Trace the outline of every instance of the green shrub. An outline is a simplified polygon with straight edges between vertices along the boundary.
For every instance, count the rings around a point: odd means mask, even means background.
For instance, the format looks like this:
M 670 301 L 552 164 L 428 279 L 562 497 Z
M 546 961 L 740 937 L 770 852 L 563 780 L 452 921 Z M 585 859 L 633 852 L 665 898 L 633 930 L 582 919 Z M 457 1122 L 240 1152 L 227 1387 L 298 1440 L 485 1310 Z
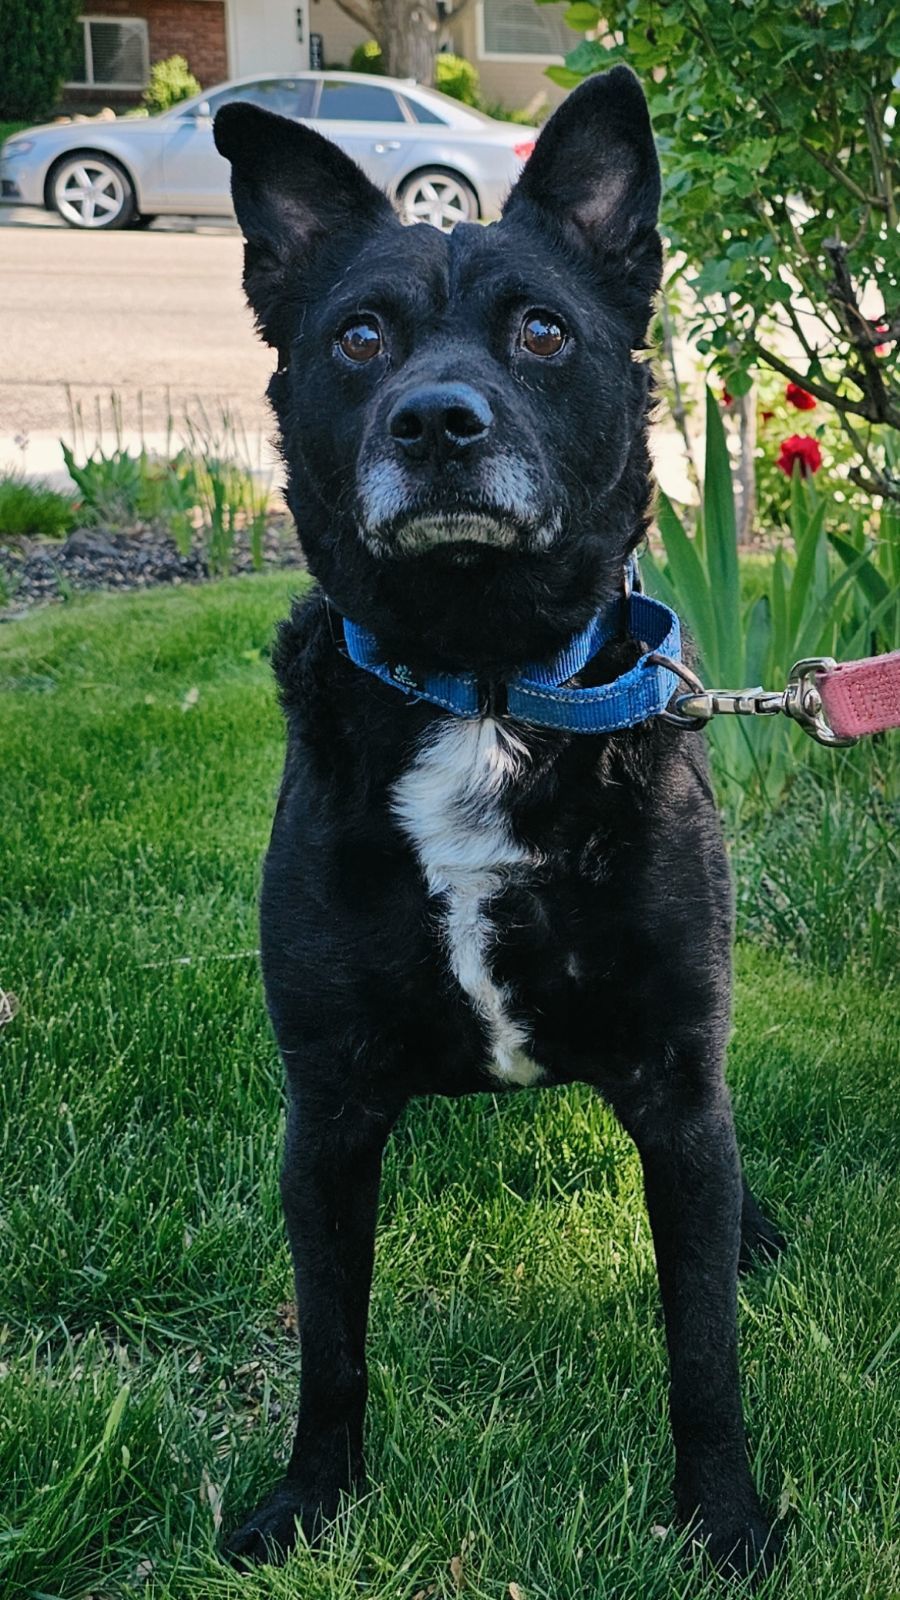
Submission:
M 476 107 L 480 105 L 480 82 L 477 70 L 468 60 L 450 53 L 439 53 L 435 59 L 434 84 L 437 89 L 465 104 Z
M 238 423 L 226 409 L 212 419 L 200 405 L 197 415 L 185 414 L 182 447 L 173 453 L 171 417 L 166 453 L 152 456 L 142 444 L 137 452 L 126 447 L 120 402 L 111 397 L 115 442 L 113 449 L 104 445 L 99 408 L 97 437 L 91 448 L 87 447 L 83 415 L 78 405 L 71 408 L 74 448 L 60 441 L 67 469 L 80 492 L 83 522 L 129 532 L 142 523 L 166 530 L 183 556 L 196 545 L 202 549 L 211 572 L 220 576 L 231 570 L 236 535 L 245 532 L 255 566 L 261 566 L 269 497 L 268 484 L 259 482 L 251 470 L 248 443 Z
M 62 83 L 72 70 L 78 39 L 77 17 L 82 8 L 78 0 L 2 0 L 2 49 L 0 53 L 0 119 L 35 122 L 51 114 L 55 107 Z
M 818 0 L 802 6 L 779 1 L 673 0 L 577 0 L 564 15 L 568 26 L 598 35 L 584 39 L 548 77 L 567 88 L 622 61 L 637 71 L 647 90 L 663 168 L 663 233 L 684 261 L 694 299 L 688 333 L 734 396 L 745 395 L 760 368 L 769 368 L 834 407 L 852 449 L 856 481 L 867 493 L 900 499 L 900 483 L 885 458 L 888 431 L 900 432 L 900 345 L 895 314 L 900 294 L 900 251 L 896 71 L 900 31 L 898 6 L 872 0 Z M 780 331 L 791 326 L 795 355 Z
M 76 518 L 75 508 L 71 498 L 52 489 L 44 482 L 29 480 L 17 473 L 8 473 L 0 476 L 0 537 L 15 537 L 39 535 L 62 537 L 74 525 Z
M 510 108 L 503 103 L 482 98 L 478 101 L 478 109 L 494 119 L 530 127 L 538 127 L 547 119 L 550 109 L 549 101 L 545 98 L 541 99 L 533 109 L 529 106 L 517 108 Z
M 190 71 L 186 59 L 177 53 L 153 64 L 149 84 L 143 95 L 143 104 L 151 115 L 161 113 L 199 93 L 202 86 Z
M 28 123 L 19 119 L 6 121 L 0 120 L 0 146 L 28 126 Z
M 382 51 L 380 45 L 374 40 L 370 39 L 357 45 L 350 56 L 349 71 L 379 75 L 384 75 L 385 71 Z
M 762 811 L 734 832 L 730 852 L 737 893 L 738 936 L 792 953 L 800 961 L 838 971 L 848 962 L 863 964 L 889 982 L 896 967 L 896 931 L 900 917 L 900 815 L 897 808 L 896 765 L 888 740 L 868 740 L 844 751 L 807 750 L 807 761 L 796 766 L 784 796 L 774 809 Z
M 850 537 L 824 527 L 832 505 L 796 472 L 790 484 L 790 542 L 778 548 L 768 567 L 754 567 L 751 598 L 744 600 L 737 554 L 735 512 L 730 461 L 718 399 L 707 390 L 706 468 L 703 512 L 692 539 L 667 496 L 659 494 L 658 523 L 665 554 L 665 565 L 649 554 L 643 559 L 649 589 L 680 613 L 696 644 L 700 674 L 710 687 L 727 690 L 759 685 L 772 689 L 784 688 L 791 665 L 803 657 L 826 656 L 850 659 L 898 647 L 900 555 L 896 547 L 896 513 L 889 507 L 883 514 L 882 538 L 875 544 L 860 522 Z M 776 802 L 799 762 L 808 763 L 813 743 L 781 717 L 769 719 L 719 716 L 709 724 L 709 736 L 720 795 L 735 817 L 749 798 L 766 805 Z

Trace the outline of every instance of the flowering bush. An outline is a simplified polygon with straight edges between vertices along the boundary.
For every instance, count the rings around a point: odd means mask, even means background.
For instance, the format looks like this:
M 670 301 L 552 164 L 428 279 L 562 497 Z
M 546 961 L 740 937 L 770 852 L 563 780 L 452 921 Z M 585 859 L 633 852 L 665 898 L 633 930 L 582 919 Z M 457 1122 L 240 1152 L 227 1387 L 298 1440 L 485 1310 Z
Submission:
M 800 411 L 808 411 L 816 408 L 818 402 L 810 393 L 794 382 L 788 382 L 785 394 L 787 402 Z
M 149 84 L 143 95 L 143 104 L 151 115 L 159 114 L 199 93 L 202 85 L 191 72 L 186 59 L 177 53 L 168 58 L 155 62 L 151 70 Z
M 847 435 L 847 471 L 866 493 L 900 497 L 897 455 L 886 440 L 900 435 L 900 233 L 897 196 L 900 191 L 894 77 L 900 45 L 900 14 L 896 6 L 851 0 L 809 0 L 802 7 L 778 0 L 575 0 L 564 16 L 571 27 L 590 33 L 549 76 L 567 87 L 622 60 L 636 69 L 647 90 L 665 176 L 662 222 L 696 300 L 689 330 L 733 396 L 743 396 L 766 366 L 829 408 Z
M 801 476 L 805 477 L 818 471 L 822 464 L 822 454 L 818 441 L 810 435 L 793 435 L 781 442 L 779 455 L 775 464 L 790 478 L 793 474 L 797 467 Z

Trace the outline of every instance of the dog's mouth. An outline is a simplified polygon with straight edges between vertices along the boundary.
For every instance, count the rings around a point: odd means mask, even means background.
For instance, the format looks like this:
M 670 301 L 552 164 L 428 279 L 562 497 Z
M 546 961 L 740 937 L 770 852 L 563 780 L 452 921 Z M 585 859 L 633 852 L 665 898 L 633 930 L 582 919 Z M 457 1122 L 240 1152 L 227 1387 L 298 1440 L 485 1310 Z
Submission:
M 360 526 L 360 536 L 370 551 L 382 558 L 406 558 L 441 552 L 456 566 L 474 563 L 485 550 L 534 553 L 548 549 L 560 532 L 560 516 L 555 513 L 546 518 L 524 521 L 505 508 L 473 506 L 449 510 L 423 509 L 409 511 L 384 522 Z

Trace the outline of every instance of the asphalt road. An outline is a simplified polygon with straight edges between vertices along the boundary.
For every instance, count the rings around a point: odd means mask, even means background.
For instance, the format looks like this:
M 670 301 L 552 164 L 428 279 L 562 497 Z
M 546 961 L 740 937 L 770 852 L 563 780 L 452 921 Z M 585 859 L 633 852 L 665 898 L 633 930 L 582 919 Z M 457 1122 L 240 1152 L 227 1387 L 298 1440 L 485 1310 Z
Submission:
M 274 358 L 255 336 L 241 288 L 242 243 L 236 229 L 223 225 L 198 232 L 152 231 L 92 235 L 54 226 L 4 226 L 0 232 L 0 436 L 6 457 L 14 437 L 28 437 L 27 470 L 44 470 L 45 445 L 70 431 L 67 386 L 92 420 L 100 396 L 108 420 L 110 393 L 120 397 L 126 431 L 132 436 L 142 426 L 150 435 L 164 430 L 170 405 L 178 426 L 184 409 L 202 403 L 211 415 L 227 404 L 253 439 L 271 433 L 271 421 L 263 396 Z
M 89 450 L 97 439 L 96 412 L 100 405 L 105 448 L 114 442 L 110 395 L 120 401 L 126 446 L 133 450 L 142 437 L 152 452 L 164 450 L 168 415 L 174 417 L 174 438 L 179 440 L 186 411 L 196 417 L 202 405 L 213 424 L 226 406 L 247 440 L 246 460 L 277 484 L 282 474 L 269 443 L 274 428 L 264 395 L 275 357 L 256 337 L 241 288 L 242 242 L 234 224 L 203 224 L 189 230 L 184 223 L 103 235 L 75 232 L 37 211 L 31 216 L 0 207 L 0 469 L 17 468 L 67 484 L 58 439 L 72 439 L 67 389 L 82 407 L 86 425 L 80 446 Z M 671 424 L 658 423 L 651 433 L 657 471 L 664 488 L 678 500 L 693 498 L 678 437 Z

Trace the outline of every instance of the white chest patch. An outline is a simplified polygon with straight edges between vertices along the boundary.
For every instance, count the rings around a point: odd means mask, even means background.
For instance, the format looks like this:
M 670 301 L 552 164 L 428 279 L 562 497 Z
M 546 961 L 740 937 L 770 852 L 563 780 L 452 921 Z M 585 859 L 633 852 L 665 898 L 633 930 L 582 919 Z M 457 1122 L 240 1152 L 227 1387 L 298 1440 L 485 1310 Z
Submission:
M 508 1013 L 508 993 L 491 976 L 489 955 L 492 932 L 490 904 L 510 870 L 529 863 L 530 852 L 513 838 L 503 804 L 502 793 L 528 758 L 522 742 L 491 718 L 468 721 L 450 719 L 431 731 L 408 771 L 398 780 L 393 793 L 393 810 L 417 853 L 430 895 L 443 899 L 442 924 L 451 970 L 486 1026 L 491 1046 L 490 1071 L 505 1082 L 528 1086 L 540 1080 L 543 1070 L 525 1055 L 526 1031 Z

